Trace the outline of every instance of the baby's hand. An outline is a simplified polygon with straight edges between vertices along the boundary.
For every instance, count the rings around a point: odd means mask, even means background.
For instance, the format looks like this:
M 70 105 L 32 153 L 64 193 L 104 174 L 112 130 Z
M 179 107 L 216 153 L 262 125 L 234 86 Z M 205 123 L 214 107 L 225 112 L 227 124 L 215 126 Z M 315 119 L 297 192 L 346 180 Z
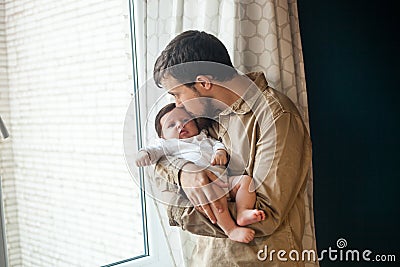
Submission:
M 226 151 L 222 149 L 218 149 L 215 153 L 211 162 L 212 165 L 224 165 L 226 164 L 228 159 L 227 158 L 227 153 Z
M 139 151 L 138 156 L 137 154 L 136 164 L 138 167 L 151 165 L 151 161 L 149 155 L 146 151 Z

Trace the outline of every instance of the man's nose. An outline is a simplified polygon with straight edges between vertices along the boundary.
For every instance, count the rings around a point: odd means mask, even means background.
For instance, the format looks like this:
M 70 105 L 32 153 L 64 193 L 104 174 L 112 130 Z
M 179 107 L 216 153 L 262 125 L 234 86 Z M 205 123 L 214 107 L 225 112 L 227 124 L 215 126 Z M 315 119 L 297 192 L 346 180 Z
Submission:
M 175 102 L 177 108 L 183 108 L 183 105 L 181 100 L 177 98 L 175 100 L 176 104 Z
M 180 121 L 178 121 L 177 124 L 178 129 L 180 129 L 184 128 L 185 124 L 184 122 Z

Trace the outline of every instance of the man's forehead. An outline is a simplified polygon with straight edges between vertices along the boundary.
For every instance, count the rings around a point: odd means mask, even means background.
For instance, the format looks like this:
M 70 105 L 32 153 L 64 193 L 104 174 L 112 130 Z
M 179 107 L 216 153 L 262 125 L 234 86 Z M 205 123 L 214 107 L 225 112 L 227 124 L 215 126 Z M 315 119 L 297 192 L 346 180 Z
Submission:
M 162 86 L 169 91 L 176 89 L 183 84 L 176 79 L 170 75 L 166 75 L 161 81 Z

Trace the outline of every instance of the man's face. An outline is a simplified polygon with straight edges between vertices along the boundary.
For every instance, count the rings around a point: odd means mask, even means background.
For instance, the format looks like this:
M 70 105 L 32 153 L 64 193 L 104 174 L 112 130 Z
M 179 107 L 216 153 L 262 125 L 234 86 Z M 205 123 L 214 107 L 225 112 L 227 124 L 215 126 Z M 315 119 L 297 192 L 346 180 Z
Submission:
M 168 79 L 164 79 L 162 83 L 164 87 L 168 90 L 168 93 L 174 96 L 176 105 L 178 108 L 183 107 L 191 114 L 195 117 L 207 116 L 208 112 L 209 114 L 211 108 L 209 99 L 201 96 L 200 92 L 193 88 L 189 88 L 189 87 L 181 84 L 175 79 L 169 76 Z
M 198 127 L 192 117 L 182 108 L 174 108 L 173 110 L 167 113 L 160 119 L 160 123 L 162 127 L 162 137 L 165 139 L 175 139 L 173 138 L 180 139 L 189 138 L 198 135 L 199 133 Z

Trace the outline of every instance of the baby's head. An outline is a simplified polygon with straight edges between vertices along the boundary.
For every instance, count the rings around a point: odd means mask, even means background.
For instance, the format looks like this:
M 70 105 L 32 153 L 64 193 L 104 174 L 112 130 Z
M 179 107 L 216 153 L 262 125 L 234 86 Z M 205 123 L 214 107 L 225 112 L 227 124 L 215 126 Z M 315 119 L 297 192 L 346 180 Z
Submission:
M 183 108 L 177 108 L 175 103 L 170 103 L 162 108 L 158 113 L 155 120 L 155 126 L 158 136 L 165 139 L 180 139 L 189 138 L 195 136 L 199 134 L 199 130 L 196 122 L 187 111 Z

